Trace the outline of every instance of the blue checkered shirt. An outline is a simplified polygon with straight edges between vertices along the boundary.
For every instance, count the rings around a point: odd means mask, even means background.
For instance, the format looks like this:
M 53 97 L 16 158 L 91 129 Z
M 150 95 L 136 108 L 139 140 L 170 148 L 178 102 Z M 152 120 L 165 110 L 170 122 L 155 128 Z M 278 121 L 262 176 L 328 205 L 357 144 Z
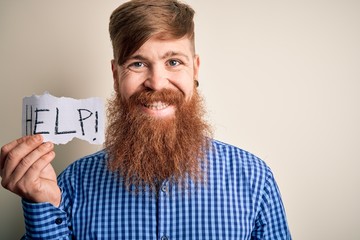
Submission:
M 105 151 L 101 151 L 92 155 L 85 157 L 71 164 L 58 178 L 59 185 L 62 190 L 62 201 L 59 209 L 48 203 L 31 203 L 23 201 L 26 230 L 25 239 L 152 239 L 166 240 L 175 239 L 237 239 L 241 240 L 252 239 L 269 239 L 274 240 L 291 239 L 280 194 L 272 173 L 268 166 L 261 160 L 248 152 L 227 144 L 215 140 L 211 142 L 214 148 L 208 154 L 208 180 L 206 184 L 196 187 L 190 180 L 186 189 L 181 189 L 175 185 L 171 186 L 165 181 L 156 196 L 146 192 L 137 195 L 126 190 L 119 178 L 107 169 L 107 155 Z

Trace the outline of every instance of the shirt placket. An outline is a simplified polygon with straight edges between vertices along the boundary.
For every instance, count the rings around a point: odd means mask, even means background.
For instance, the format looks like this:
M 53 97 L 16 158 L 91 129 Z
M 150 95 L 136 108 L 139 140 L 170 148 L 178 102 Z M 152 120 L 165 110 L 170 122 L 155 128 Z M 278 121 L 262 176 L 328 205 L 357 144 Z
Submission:
M 169 213 L 170 215 L 169 206 L 169 185 L 168 181 L 164 181 L 161 186 L 158 195 L 158 239 L 161 240 L 170 240 L 171 238 L 171 234 L 169 231 L 169 223 L 170 219 Z

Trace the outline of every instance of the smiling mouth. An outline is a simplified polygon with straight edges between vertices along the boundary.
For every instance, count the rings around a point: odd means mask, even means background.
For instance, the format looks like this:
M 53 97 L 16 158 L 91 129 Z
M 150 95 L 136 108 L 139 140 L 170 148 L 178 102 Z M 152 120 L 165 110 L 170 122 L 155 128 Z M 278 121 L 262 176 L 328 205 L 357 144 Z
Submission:
M 152 110 L 162 110 L 168 107 L 170 105 L 168 104 L 163 102 L 157 101 L 159 102 L 156 102 L 148 104 L 144 104 L 145 107 Z

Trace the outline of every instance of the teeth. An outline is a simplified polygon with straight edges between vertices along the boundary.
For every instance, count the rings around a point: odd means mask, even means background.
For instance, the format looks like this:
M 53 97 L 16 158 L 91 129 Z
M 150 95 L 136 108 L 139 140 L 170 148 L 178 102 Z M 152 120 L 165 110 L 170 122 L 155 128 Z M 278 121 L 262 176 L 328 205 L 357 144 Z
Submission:
M 156 103 L 146 104 L 145 105 L 146 107 L 150 109 L 159 110 L 165 109 L 165 108 L 169 106 L 170 105 L 162 102 L 154 102 Z

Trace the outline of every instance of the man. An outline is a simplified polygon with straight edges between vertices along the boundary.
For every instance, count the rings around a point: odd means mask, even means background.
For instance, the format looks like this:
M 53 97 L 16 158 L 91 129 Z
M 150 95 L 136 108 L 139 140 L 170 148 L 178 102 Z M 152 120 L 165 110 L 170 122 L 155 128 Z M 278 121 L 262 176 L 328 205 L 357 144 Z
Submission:
M 203 118 L 204 111 L 201 98 L 196 90 L 200 60 L 195 53 L 194 36 L 193 9 L 175 0 L 133 0 L 122 5 L 111 14 L 109 27 L 114 53 L 112 64 L 115 94 L 109 102 L 105 149 L 72 163 L 57 179 L 50 163 L 55 156 L 52 143 L 43 143 L 42 136 L 27 136 L 3 146 L 1 150 L 1 174 L 3 186 L 22 197 L 26 228 L 25 239 L 258 239 L 291 239 L 280 194 L 272 174 L 264 162 L 246 151 L 212 139 L 210 128 Z

